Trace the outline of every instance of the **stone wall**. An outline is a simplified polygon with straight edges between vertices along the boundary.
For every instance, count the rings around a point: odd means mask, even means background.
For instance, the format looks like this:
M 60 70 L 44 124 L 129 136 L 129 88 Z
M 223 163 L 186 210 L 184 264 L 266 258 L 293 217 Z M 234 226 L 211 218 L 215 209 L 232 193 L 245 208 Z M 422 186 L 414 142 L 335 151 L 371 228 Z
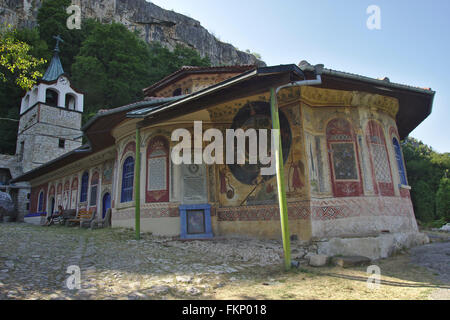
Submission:
M 19 125 L 19 132 L 17 142 L 17 147 L 18 153 L 22 152 L 22 164 L 23 172 L 29 171 L 60 156 L 81 146 L 81 139 L 82 133 L 80 129 L 81 125 L 82 113 L 67 110 L 59 107 L 53 107 L 42 104 L 37 104 L 21 117 Z M 59 140 L 64 138 L 64 148 L 59 148 Z M 21 144 L 23 141 L 23 152 Z

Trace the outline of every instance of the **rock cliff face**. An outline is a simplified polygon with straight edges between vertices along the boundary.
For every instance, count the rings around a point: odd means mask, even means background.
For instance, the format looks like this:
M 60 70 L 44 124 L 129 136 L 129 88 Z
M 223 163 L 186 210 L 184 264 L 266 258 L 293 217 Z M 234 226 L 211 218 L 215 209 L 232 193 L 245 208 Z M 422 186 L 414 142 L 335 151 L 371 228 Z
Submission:
M 72 0 L 72 3 L 81 6 L 82 18 L 95 18 L 103 23 L 120 22 L 132 30 L 138 30 L 142 38 L 148 43 L 158 41 L 167 48 L 172 49 L 179 43 L 197 50 L 202 57 L 209 57 L 213 65 L 231 65 L 256 64 L 264 67 L 265 63 L 257 59 L 253 55 L 237 50 L 230 44 L 221 42 L 201 26 L 200 22 L 178 13 L 166 10 L 144 0 Z M 31 27 L 36 25 L 37 12 L 43 0 L 0 0 L 0 22 L 5 22 L 21 27 Z

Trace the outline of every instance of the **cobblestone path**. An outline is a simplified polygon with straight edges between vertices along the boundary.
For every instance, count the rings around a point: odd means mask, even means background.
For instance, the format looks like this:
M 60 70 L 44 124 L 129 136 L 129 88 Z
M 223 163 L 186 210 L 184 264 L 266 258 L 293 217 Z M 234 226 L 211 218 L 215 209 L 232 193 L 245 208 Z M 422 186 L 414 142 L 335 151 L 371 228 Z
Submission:
M 204 297 L 212 293 L 215 288 L 221 287 L 234 280 L 233 274 L 251 272 L 255 268 L 273 265 L 280 265 L 282 261 L 282 246 L 280 242 L 236 239 L 183 242 L 144 234 L 141 241 L 134 241 L 134 231 L 122 229 L 112 229 L 92 230 L 57 226 L 45 227 L 14 223 L 0 224 L 0 299 L 168 299 Z M 72 275 L 67 272 L 69 266 L 78 266 L 81 272 L 80 283 L 81 289 L 68 289 L 67 280 Z

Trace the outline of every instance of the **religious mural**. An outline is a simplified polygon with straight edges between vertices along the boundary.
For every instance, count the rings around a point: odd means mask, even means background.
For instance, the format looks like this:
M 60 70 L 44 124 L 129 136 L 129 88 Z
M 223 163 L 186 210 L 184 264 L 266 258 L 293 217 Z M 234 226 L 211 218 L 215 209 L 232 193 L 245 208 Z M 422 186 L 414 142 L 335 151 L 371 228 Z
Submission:
M 78 177 L 75 176 L 73 179 L 72 184 L 71 190 L 72 188 L 71 197 L 71 201 L 70 208 L 72 209 L 76 209 L 78 192 Z
M 147 152 L 147 161 L 146 202 L 169 202 L 169 170 L 170 166 L 169 159 L 169 142 L 164 136 L 158 136 L 151 139 L 148 145 Z
M 275 176 L 263 176 L 259 173 L 264 165 L 260 163 L 256 164 L 249 164 L 249 147 L 250 139 L 246 136 L 246 145 L 245 164 L 239 164 L 217 165 L 217 172 L 218 197 L 221 206 L 269 205 L 277 203 L 277 184 Z M 298 103 L 292 103 L 279 109 L 280 126 L 285 174 L 286 192 L 289 198 L 300 198 L 306 195 L 307 191 L 305 180 L 305 171 L 303 142 L 300 112 Z M 212 108 L 210 112 L 212 120 L 229 125 L 222 128 L 223 132 L 227 129 L 241 129 L 245 131 L 249 129 L 268 129 L 268 142 L 267 151 L 269 157 L 271 148 L 270 131 L 272 129 L 270 105 L 267 101 L 267 97 L 261 96 L 253 100 L 237 101 L 229 105 Z
M 384 196 L 394 196 L 394 188 L 391 173 L 390 163 L 388 157 L 385 138 L 382 126 L 377 122 L 372 120 L 367 124 L 366 137 L 367 143 L 369 146 L 371 157 L 372 172 L 374 177 L 374 184 L 375 192 Z
M 70 182 L 69 180 L 65 182 L 63 196 L 63 201 L 62 205 L 64 209 L 65 209 L 69 208 L 70 200 Z
M 328 148 L 332 179 L 333 181 L 333 191 L 336 197 L 342 197 L 359 196 L 363 194 L 356 141 L 354 132 L 349 121 L 342 118 L 338 118 L 330 121 L 328 124 L 326 131 Z

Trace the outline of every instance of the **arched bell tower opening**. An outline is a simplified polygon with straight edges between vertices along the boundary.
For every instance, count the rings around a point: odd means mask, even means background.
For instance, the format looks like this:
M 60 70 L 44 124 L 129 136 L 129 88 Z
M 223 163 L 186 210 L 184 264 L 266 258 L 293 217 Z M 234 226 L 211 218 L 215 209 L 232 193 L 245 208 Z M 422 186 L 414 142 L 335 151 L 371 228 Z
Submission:
M 32 89 L 24 95 L 21 106 L 17 145 L 18 155 L 18 160 L 21 164 L 24 173 L 29 171 L 81 146 L 81 139 L 82 133 L 81 128 L 84 96 L 72 87 L 69 79 L 63 69 L 59 56 L 59 44 L 64 41 L 56 35 L 56 44 L 53 57 L 44 75 Z

